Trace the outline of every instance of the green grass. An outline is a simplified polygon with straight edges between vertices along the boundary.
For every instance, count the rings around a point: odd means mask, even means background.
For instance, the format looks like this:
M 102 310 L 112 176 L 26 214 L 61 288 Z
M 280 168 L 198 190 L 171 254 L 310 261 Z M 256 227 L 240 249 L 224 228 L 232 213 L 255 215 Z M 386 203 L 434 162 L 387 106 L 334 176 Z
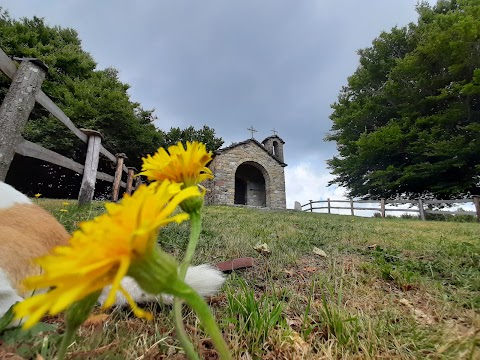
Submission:
M 205 208 L 202 233 L 194 263 L 214 263 L 239 257 L 255 257 L 255 267 L 233 273 L 220 294 L 210 302 L 235 359 L 371 359 L 376 358 L 409 359 L 480 359 L 480 224 L 396 219 L 367 218 L 288 211 L 270 211 L 239 207 L 211 206 Z M 71 358 L 118 359 L 182 358 L 178 343 L 175 339 L 169 306 L 151 305 L 156 319 L 152 322 L 135 319 L 128 310 L 116 309 L 99 314 L 97 321 L 80 329 L 76 341 L 69 350 Z M 63 320 L 61 316 L 44 320 L 55 325 L 55 330 L 43 330 L 14 342 L 17 335 L 9 331 L 3 333 L 4 342 L 0 348 L 27 357 L 35 357 L 37 353 L 48 359 L 54 355 L 59 337 L 64 327 Z M 82 221 L 93 217 L 103 211 L 101 202 L 80 209 L 72 202 L 66 206 L 60 201 L 39 199 L 39 204 L 49 210 L 71 231 Z M 161 233 L 159 243 L 167 251 L 178 257 L 182 257 L 189 233 L 188 224 L 167 226 Z M 184 314 L 188 333 L 205 358 L 215 359 L 215 351 L 194 314 L 186 308 Z M 254 250 L 256 243 L 266 243 L 272 252 L 270 256 L 261 255 Z M 327 252 L 327 258 L 316 255 L 312 251 L 315 246 Z

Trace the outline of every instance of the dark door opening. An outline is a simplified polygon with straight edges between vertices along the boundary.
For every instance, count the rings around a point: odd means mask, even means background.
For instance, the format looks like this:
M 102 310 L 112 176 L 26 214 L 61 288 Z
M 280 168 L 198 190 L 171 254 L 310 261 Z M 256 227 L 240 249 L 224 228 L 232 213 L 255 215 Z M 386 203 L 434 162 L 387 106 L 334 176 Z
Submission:
M 238 178 L 235 178 L 235 189 L 234 200 L 234 204 L 238 204 L 245 205 L 246 203 L 246 191 L 247 189 L 246 182 Z

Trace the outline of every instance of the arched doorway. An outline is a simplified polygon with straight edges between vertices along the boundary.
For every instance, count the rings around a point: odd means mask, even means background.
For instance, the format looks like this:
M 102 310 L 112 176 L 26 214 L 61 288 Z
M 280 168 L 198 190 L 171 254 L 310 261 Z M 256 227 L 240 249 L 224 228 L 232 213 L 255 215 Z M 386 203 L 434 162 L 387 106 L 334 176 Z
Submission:
M 235 188 L 234 203 L 237 204 L 266 207 L 266 185 L 265 178 L 261 170 L 261 165 L 254 162 L 245 162 L 238 167 L 235 174 Z

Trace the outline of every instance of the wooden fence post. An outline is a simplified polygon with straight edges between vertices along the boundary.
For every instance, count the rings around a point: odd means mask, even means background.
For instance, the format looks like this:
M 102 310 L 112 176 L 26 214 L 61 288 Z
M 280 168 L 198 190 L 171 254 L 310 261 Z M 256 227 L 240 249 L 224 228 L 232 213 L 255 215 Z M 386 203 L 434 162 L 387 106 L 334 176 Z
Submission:
M 142 184 L 142 180 L 141 176 L 137 176 L 135 179 L 135 184 L 134 188 L 135 190 Z
M 312 200 L 309 200 L 310 210 L 310 212 L 313 212 Z
M 381 198 L 381 217 L 384 218 L 385 218 L 385 199 L 383 198 Z
M 423 203 L 423 201 L 424 200 L 420 199 L 419 198 L 418 203 L 419 212 L 421 220 L 426 220 L 425 215 Z
M 112 195 L 112 201 L 116 202 L 118 199 L 119 194 L 120 186 L 123 170 L 124 159 L 127 158 L 125 153 L 117 153 L 115 155 L 117 159 L 116 170 L 113 184 Z
M 46 74 L 48 67 L 43 63 L 37 59 L 30 58 L 24 58 L 17 70 L 6 95 L 0 108 L 0 181 L 4 181 L 6 177 L 11 163 L 15 154 L 17 145 L 22 141 L 21 131 L 27 122 L 30 114 L 35 104 L 35 99 L 37 94 L 40 90 Z
M 350 205 L 351 211 L 351 215 L 354 216 L 354 208 L 353 199 L 350 199 Z
M 126 192 L 127 194 L 131 194 L 132 193 L 133 181 L 135 173 L 138 170 L 134 167 L 127 167 L 128 171 L 127 181 L 126 188 Z
M 476 209 L 477 221 L 480 222 L 480 197 L 478 196 L 473 196 L 473 202 L 475 206 Z
M 103 136 L 100 132 L 92 130 L 86 129 L 79 129 L 88 136 L 88 145 L 81 186 L 78 199 L 79 205 L 83 205 L 91 202 L 93 198 L 95 187 L 99 158 L 101 143 Z
M 331 209 L 330 198 L 327 198 L 327 204 L 328 210 L 328 214 L 331 214 Z

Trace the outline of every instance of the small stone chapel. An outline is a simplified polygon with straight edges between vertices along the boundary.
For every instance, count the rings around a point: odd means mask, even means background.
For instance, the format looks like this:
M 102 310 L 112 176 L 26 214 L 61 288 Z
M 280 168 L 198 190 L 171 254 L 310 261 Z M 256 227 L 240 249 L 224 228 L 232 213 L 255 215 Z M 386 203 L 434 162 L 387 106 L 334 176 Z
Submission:
M 252 138 L 215 151 L 213 159 L 208 166 L 215 176 L 213 180 L 206 181 L 205 185 L 208 190 L 205 199 L 207 204 L 244 205 L 280 209 L 286 209 L 285 180 L 284 167 L 288 166 L 284 162 L 283 146 L 285 142 L 276 134 L 268 137 L 261 143 Z

